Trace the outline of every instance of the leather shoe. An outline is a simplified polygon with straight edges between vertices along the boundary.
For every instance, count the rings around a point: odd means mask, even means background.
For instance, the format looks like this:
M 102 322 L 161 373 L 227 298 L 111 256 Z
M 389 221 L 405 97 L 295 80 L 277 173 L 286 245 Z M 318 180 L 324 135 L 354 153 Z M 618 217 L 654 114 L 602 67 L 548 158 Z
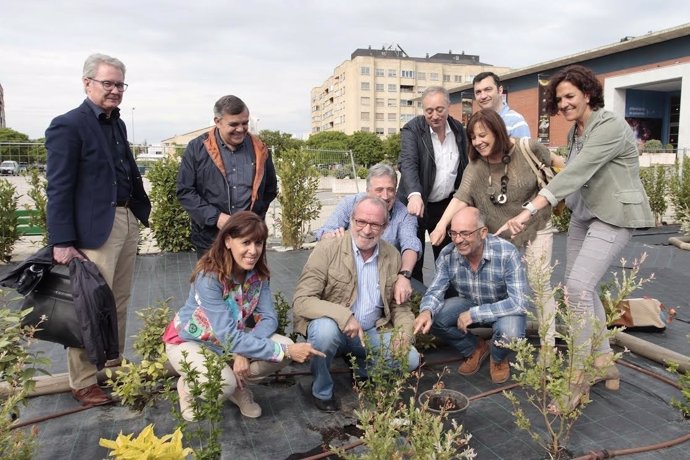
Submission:
M 490 375 L 493 383 L 499 384 L 505 382 L 509 379 L 510 375 L 510 367 L 509 360 L 505 359 L 500 362 L 495 362 L 492 357 L 490 360 Z
M 339 409 L 339 403 L 334 396 L 327 400 L 323 400 L 316 397 L 317 396 L 311 395 L 315 406 L 320 410 L 324 412 L 331 413 L 337 412 Z
M 87 387 L 77 390 L 72 388 L 72 396 L 84 406 L 95 406 L 109 404 L 115 401 L 101 389 L 96 383 Z
M 478 338 L 477 344 L 472 354 L 459 366 L 458 371 L 461 375 L 469 376 L 475 374 L 480 368 L 483 361 L 485 360 L 489 353 L 489 346 L 485 340 L 481 338 Z

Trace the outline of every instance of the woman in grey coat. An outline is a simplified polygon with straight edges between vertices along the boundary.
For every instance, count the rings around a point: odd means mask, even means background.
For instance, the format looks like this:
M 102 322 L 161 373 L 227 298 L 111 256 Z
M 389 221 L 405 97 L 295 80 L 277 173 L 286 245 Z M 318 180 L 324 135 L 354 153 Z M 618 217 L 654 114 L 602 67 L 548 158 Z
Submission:
M 591 384 L 604 380 L 608 389 L 618 390 L 619 376 L 608 339 L 604 335 L 606 324 L 605 311 L 598 294 L 598 284 L 615 258 L 630 240 L 633 229 L 654 226 L 653 216 L 639 176 L 639 154 L 632 130 L 622 118 L 604 109 L 602 85 L 591 70 L 579 65 L 572 65 L 556 73 L 551 79 L 547 88 L 546 99 L 547 108 L 552 116 L 560 113 L 568 121 L 574 122 L 568 136 L 568 152 L 567 166 L 532 200 L 523 204 L 523 211 L 508 221 L 497 233 L 509 230 L 514 236 L 523 231 L 527 222 L 541 209 L 550 204 L 554 207 L 563 197 L 572 213 L 568 234 L 565 285 L 568 304 L 578 318 L 583 318 L 583 323 L 574 328 L 576 350 L 573 359 L 575 370 L 571 383 L 571 390 L 563 401 L 554 401 L 551 408 L 553 412 L 571 412 L 588 393 Z M 594 355 L 594 375 L 584 375 L 585 359 Z

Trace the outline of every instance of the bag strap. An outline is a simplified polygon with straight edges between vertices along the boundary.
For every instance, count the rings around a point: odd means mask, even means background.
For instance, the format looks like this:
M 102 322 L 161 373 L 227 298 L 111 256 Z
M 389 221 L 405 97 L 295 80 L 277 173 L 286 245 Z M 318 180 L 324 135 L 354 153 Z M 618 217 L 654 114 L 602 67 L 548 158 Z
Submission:
M 540 189 L 546 187 L 546 182 L 542 174 L 540 173 L 545 165 L 540 161 L 537 158 L 534 154 L 529 144 L 529 138 L 523 138 L 525 137 L 519 139 L 520 145 L 520 149 L 528 164 L 532 170 L 535 175 Z

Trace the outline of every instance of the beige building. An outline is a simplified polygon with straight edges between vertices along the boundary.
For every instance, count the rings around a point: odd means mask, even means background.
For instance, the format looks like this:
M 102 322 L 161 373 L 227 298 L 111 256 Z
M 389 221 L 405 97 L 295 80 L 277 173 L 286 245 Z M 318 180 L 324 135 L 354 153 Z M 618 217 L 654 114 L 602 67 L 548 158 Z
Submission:
M 452 88 L 471 81 L 476 74 L 489 70 L 499 74 L 512 70 L 506 67 L 497 67 L 480 62 L 478 55 L 455 54 L 451 51 L 421 58 L 409 57 L 399 45 L 394 49 L 390 47 L 378 50 L 372 49 L 358 49 L 353 52 L 350 59 L 340 64 L 321 86 L 311 89 L 311 133 L 333 130 L 351 134 L 357 131 L 373 132 L 381 136 L 397 133 L 406 122 L 418 115 L 422 114 L 421 101 L 416 100 L 427 86 L 441 86 Z

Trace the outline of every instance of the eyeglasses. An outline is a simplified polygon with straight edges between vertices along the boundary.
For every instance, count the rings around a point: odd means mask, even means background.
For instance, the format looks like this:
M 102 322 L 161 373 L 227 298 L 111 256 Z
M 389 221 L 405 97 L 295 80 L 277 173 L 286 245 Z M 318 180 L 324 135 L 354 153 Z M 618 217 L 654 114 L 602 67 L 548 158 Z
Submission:
M 368 225 L 370 226 L 371 230 L 375 232 L 379 232 L 383 228 L 383 224 L 374 223 L 363 220 L 357 219 L 353 219 L 353 221 L 356 227 L 360 230 L 364 228 Z
M 117 88 L 119 92 L 123 92 L 128 88 L 128 84 L 121 82 L 116 82 L 108 80 L 103 81 L 88 77 L 86 79 L 93 81 L 100 83 L 106 91 L 110 91 L 114 88 Z
M 483 226 L 471 231 L 464 231 L 458 232 L 452 231 L 452 230 L 447 233 L 450 238 L 454 240 L 458 237 L 460 237 L 463 239 L 467 239 L 473 235 L 473 234 L 479 230 L 483 229 L 484 227 Z

